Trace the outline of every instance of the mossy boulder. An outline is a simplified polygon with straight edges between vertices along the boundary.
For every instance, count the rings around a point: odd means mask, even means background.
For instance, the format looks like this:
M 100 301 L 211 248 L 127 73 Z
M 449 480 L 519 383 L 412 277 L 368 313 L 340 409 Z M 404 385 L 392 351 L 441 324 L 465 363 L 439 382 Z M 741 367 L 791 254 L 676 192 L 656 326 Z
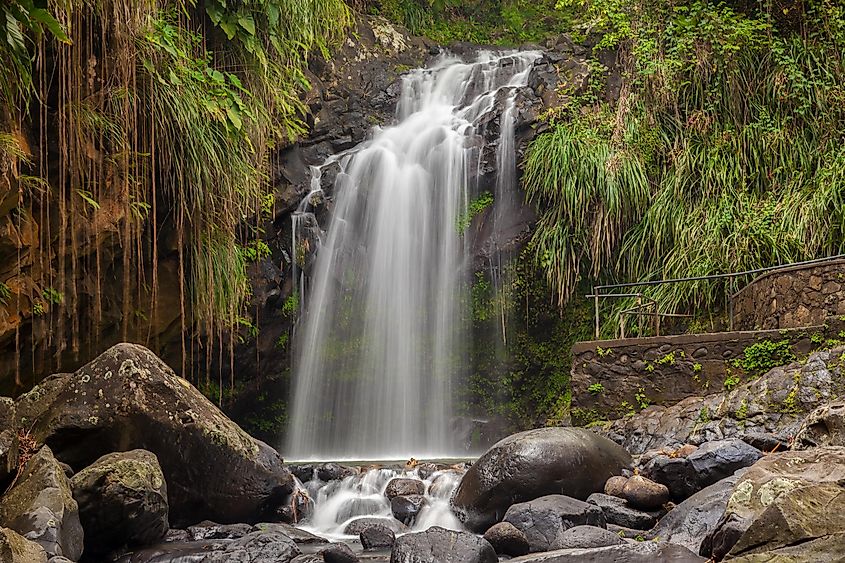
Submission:
M 247 434 L 188 382 L 177 375 L 149 350 L 139 345 L 119 343 L 73 374 L 53 376 L 17 400 L 18 424 L 31 428 L 35 439 L 51 446 L 57 457 L 78 472 L 105 454 L 133 449 L 144 449 L 156 455 L 166 480 L 171 524 L 184 527 L 206 519 L 222 523 L 253 522 L 271 519 L 293 489 L 293 479 L 275 450 Z
M 0 501 L 0 525 L 10 528 L 27 539 L 38 543 L 49 556 L 63 556 L 75 561 L 81 556 L 83 549 L 83 532 L 78 513 L 78 506 L 72 495 L 70 485 L 62 468 L 48 446 L 40 449 L 26 464 L 11 490 Z
M 714 529 L 702 543 L 702 554 L 711 555 L 718 560 L 729 554 L 751 553 L 750 540 L 743 539 L 749 532 L 762 537 L 766 535 L 767 526 L 756 522 L 782 522 L 785 514 L 797 515 L 782 532 L 801 535 L 808 526 L 825 527 L 828 535 L 835 533 L 838 525 L 845 532 L 845 522 L 840 517 L 831 522 L 820 522 L 831 518 L 824 515 L 826 509 L 816 501 L 825 495 L 830 496 L 829 505 L 841 507 L 845 497 L 835 494 L 841 487 L 840 483 L 845 482 L 845 447 L 822 447 L 804 451 L 791 451 L 769 454 L 745 471 L 734 486 L 723 515 Z M 832 486 L 803 492 L 798 490 L 819 485 Z M 763 521 L 759 519 L 773 506 L 777 507 Z M 770 543 L 773 550 L 787 544 L 777 545 L 776 539 L 771 539 Z
M 28 540 L 9 528 L 0 528 L 0 560 L 4 563 L 47 563 L 47 556 L 43 548 L 38 544 Z
M 119 452 L 105 455 L 75 475 L 71 480 L 73 494 L 79 505 L 81 521 L 85 530 L 85 549 L 87 554 L 104 552 L 125 546 L 146 545 L 162 540 L 169 529 L 168 518 L 167 489 L 163 473 L 155 455 L 144 450 L 133 450 L 128 452 Z

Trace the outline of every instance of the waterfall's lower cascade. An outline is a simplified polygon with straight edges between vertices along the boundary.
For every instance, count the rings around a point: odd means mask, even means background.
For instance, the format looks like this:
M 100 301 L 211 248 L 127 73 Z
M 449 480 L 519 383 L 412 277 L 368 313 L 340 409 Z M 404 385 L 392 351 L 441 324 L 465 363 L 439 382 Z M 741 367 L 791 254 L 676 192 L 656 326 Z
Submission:
M 480 195 L 476 180 L 486 151 L 485 128 L 494 121 L 499 123 L 495 164 L 505 172 L 492 188 L 494 200 L 510 206 L 513 172 L 515 152 L 513 118 L 517 90 L 526 86 L 537 51 L 502 54 L 483 53 L 470 64 L 447 56 L 431 68 L 410 71 L 403 79 L 396 126 L 375 129 L 371 139 L 348 151 L 333 156 L 313 171 L 312 190 L 294 217 L 294 262 L 309 274 L 301 276 L 298 289 L 303 298 L 302 315 L 294 342 L 294 394 L 285 454 L 288 459 L 371 459 L 446 458 L 460 452 L 451 426 L 456 382 L 466 371 L 469 251 L 464 232 L 473 212 L 472 200 Z M 325 233 L 319 232 L 315 261 L 307 266 L 302 258 L 310 241 L 300 232 L 305 223 L 313 229 L 312 201 L 322 195 L 324 170 L 334 169 L 332 218 Z
M 299 526 L 303 529 L 334 540 L 357 539 L 360 530 L 373 522 L 385 525 L 398 534 L 406 532 L 424 530 L 436 525 L 445 528 L 459 530 L 464 529 L 449 506 L 449 500 L 463 473 L 465 468 L 446 468 L 434 471 L 421 471 L 417 469 L 386 468 L 382 467 L 368 469 L 342 479 L 325 482 L 320 480 L 316 470 L 311 479 L 300 485 L 302 491 L 307 493 L 309 499 L 306 514 Z M 419 511 L 402 522 L 395 517 L 387 492 L 388 484 L 395 479 L 404 479 L 420 483 Z

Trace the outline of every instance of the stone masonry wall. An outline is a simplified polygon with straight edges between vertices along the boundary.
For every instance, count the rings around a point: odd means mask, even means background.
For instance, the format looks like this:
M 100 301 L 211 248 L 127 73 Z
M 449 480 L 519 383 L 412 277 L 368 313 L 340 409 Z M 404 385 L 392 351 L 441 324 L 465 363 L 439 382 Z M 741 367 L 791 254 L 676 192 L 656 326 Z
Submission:
M 845 315 L 845 258 L 815 265 L 789 267 L 764 273 L 733 296 L 733 325 L 735 330 L 762 330 L 803 327 L 823 324 L 827 317 Z
M 759 375 L 764 371 L 756 367 L 785 357 L 784 363 L 804 357 L 813 350 L 841 344 L 844 324 L 837 318 L 829 318 L 825 324 L 797 329 L 786 329 L 763 331 L 746 331 L 580 342 L 573 347 L 571 418 L 574 425 L 583 425 L 598 421 L 618 418 L 635 413 L 650 405 L 671 405 L 691 396 L 700 396 L 720 392 Z M 763 344 L 749 348 L 756 343 Z

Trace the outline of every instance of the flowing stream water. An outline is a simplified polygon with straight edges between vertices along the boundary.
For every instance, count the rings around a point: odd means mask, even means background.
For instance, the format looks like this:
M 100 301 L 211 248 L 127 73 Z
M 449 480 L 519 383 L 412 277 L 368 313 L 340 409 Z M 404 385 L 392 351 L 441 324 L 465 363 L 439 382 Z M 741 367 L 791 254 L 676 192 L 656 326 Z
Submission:
M 319 232 L 319 248 L 308 276 L 299 275 L 298 293 L 302 296 L 301 317 L 294 342 L 294 391 L 288 441 L 284 449 L 285 458 L 304 460 L 443 458 L 461 452 L 452 425 L 454 382 L 466 372 L 469 251 L 464 233 L 478 189 L 475 183 L 485 150 L 484 128 L 499 116 L 500 128 L 496 157 L 499 174 L 494 193 L 496 221 L 512 207 L 515 174 L 514 111 L 517 90 L 525 85 L 538 51 L 501 54 L 481 53 L 472 63 L 445 56 L 433 67 L 411 71 L 404 77 L 395 126 L 375 128 L 370 139 L 312 169 L 312 190 L 294 217 L 294 262 L 301 264 L 306 240 L 301 231 L 316 225 L 312 204 L 321 195 L 322 175 L 329 167 L 339 168 L 333 190 L 335 201 L 326 233 Z

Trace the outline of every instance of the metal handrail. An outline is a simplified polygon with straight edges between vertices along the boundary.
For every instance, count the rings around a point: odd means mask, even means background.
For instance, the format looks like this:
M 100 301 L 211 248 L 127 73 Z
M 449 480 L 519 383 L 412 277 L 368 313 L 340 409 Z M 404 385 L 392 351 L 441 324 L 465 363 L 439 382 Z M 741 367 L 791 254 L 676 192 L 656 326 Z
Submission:
M 611 284 L 593 286 L 592 293 L 587 295 L 587 298 L 594 299 L 595 315 L 595 338 L 600 339 L 600 298 L 629 298 L 634 297 L 641 298 L 646 297 L 641 293 L 603 293 L 602 290 L 609 290 L 627 288 L 654 286 L 672 283 L 721 279 L 733 279 L 754 274 L 766 273 L 777 270 L 824 263 L 845 258 L 844 254 L 791 263 L 726 274 L 718 274 L 680 278 Z M 731 330 L 733 327 L 733 297 L 739 293 L 729 295 L 729 319 Z M 665 313 L 659 313 L 656 302 L 654 315 L 658 317 L 658 328 L 660 317 L 668 317 L 691 316 Z M 624 311 L 619 314 L 627 313 Z

